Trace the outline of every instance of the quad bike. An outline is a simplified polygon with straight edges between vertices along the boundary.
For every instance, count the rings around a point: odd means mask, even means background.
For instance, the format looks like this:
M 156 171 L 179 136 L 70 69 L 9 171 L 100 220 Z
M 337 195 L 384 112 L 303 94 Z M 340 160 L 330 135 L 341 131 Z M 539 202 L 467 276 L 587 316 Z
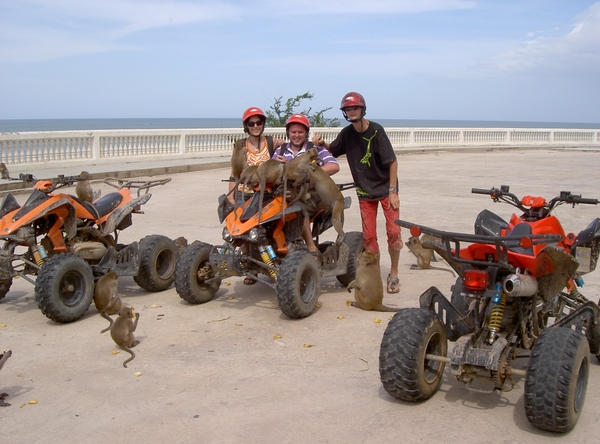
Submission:
M 356 268 L 356 258 L 363 248 L 362 232 L 348 232 L 341 243 L 327 242 L 319 243 L 318 236 L 332 226 L 331 212 L 321 211 L 311 218 L 313 226 L 312 233 L 319 250 L 318 259 L 309 252 L 301 236 L 304 218 L 303 206 L 297 202 L 288 207 L 281 186 L 270 192 L 265 192 L 263 208 L 259 212 L 260 192 L 256 193 L 236 209 L 223 194 L 219 199 L 218 214 L 221 223 L 225 222 L 223 233 L 224 244 L 216 246 L 197 241 L 188 246 L 178 257 L 175 274 L 175 287 L 181 298 L 192 304 L 200 304 L 210 301 L 218 290 L 223 279 L 232 276 L 247 276 L 276 289 L 279 307 L 285 315 L 291 318 L 303 318 L 309 316 L 315 308 L 320 294 L 322 276 L 336 276 L 341 285 L 347 285 L 354 279 Z M 337 185 L 342 190 L 352 188 L 353 184 Z M 350 207 L 350 197 L 345 197 L 345 208 Z
M 162 291 L 172 284 L 178 248 L 172 240 L 162 235 L 151 235 L 129 245 L 117 244 L 119 232 L 132 225 L 132 213 L 144 214 L 139 208 L 150 199 L 149 188 L 167 183 L 170 179 L 151 181 L 122 180 L 108 177 L 104 182 L 118 190 L 96 199 L 93 203 L 83 201 L 72 195 L 56 192 L 60 188 L 72 185 L 83 178 L 79 176 L 69 176 L 59 175 L 55 180 L 37 180 L 32 174 L 20 174 L 19 179 L 8 178 L 33 183 L 33 191 L 22 207 L 11 193 L 5 195 L 0 204 L 0 237 L 4 242 L 0 254 L 0 300 L 8 293 L 14 277 L 21 277 L 35 285 L 35 299 L 43 314 L 53 321 L 63 323 L 75 321 L 85 313 L 92 301 L 94 290 L 94 281 L 112 269 L 120 276 L 132 276 L 139 286 L 149 291 Z M 137 189 L 137 196 L 132 195 L 131 189 Z
M 473 382 L 477 380 L 489 385 L 492 392 L 510 391 L 516 385 L 512 376 L 525 376 L 525 410 L 528 420 L 538 428 L 555 432 L 566 432 L 575 426 L 583 408 L 589 373 L 589 353 L 600 355 L 599 305 L 585 298 L 578 289 L 583 283 L 582 275 L 595 269 L 600 250 L 600 218 L 596 219 L 577 235 L 564 232 L 560 222 L 551 212 L 560 204 L 598 204 L 598 199 L 589 199 L 564 191 L 548 202 L 542 197 L 525 196 L 520 200 L 505 187 L 490 189 L 472 189 L 473 193 L 490 195 L 494 201 L 508 203 L 524 213 L 520 216 L 513 214 L 509 222 L 484 209 L 475 220 L 475 235 L 446 232 L 400 220 L 396 222 L 416 236 L 425 233 L 434 236 L 423 241 L 423 245 L 434 250 L 459 274 L 449 301 L 434 285 L 420 296 L 420 308 L 403 309 L 394 316 L 387 327 L 380 346 L 380 377 L 385 390 L 394 397 L 406 401 L 419 402 L 431 398 L 440 387 L 445 366 L 449 364 L 453 376 L 474 390 Z M 513 366 L 514 359 L 529 356 L 526 370 Z M 455 342 L 448 358 L 448 339 Z

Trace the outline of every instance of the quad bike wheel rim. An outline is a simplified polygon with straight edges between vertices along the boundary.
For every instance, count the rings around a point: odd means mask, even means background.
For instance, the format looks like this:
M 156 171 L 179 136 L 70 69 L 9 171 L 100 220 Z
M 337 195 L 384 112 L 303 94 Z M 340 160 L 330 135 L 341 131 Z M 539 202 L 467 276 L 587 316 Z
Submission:
M 84 277 L 76 271 L 68 271 L 63 277 L 60 282 L 59 291 L 59 295 L 62 302 L 69 307 L 75 307 L 80 303 L 84 296 L 83 290 L 85 287 Z

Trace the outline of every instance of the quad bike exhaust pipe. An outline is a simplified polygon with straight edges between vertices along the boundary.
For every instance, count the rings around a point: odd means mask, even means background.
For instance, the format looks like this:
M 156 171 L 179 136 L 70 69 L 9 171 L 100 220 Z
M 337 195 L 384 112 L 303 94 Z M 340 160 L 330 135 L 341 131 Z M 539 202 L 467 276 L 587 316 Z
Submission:
M 503 283 L 503 289 L 507 296 L 516 297 L 524 297 L 533 296 L 538 290 L 538 284 L 537 279 L 530 275 L 516 274 L 512 274 L 507 276 Z

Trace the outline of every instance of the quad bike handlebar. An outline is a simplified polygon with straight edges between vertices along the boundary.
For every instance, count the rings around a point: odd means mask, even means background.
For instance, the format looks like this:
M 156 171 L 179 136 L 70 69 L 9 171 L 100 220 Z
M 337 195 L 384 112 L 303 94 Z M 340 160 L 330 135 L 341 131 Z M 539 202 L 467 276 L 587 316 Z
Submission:
M 149 189 L 155 186 L 159 186 L 164 185 L 172 180 L 171 178 L 150 181 L 134 180 L 125 180 L 113 177 L 109 177 L 104 180 L 104 183 L 120 190 L 124 188 L 131 189 L 137 189 L 137 196 L 140 196 L 142 191 L 146 192 L 143 194 L 147 194 Z
M 474 194 L 482 194 L 491 196 L 492 200 L 495 202 L 501 201 L 509 204 L 521 210 L 528 219 L 537 220 L 547 217 L 556 207 L 565 203 L 575 206 L 577 204 L 587 204 L 598 205 L 598 199 L 584 198 L 569 191 L 561 191 L 559 195 L 553 198 L 548 202 L 542 197 L 525 196 L 521 199 L 509 191 L 509 186 L 503 185 L 499 188 L 484 189 L 476 188 L 472 188 L 471 192 Z

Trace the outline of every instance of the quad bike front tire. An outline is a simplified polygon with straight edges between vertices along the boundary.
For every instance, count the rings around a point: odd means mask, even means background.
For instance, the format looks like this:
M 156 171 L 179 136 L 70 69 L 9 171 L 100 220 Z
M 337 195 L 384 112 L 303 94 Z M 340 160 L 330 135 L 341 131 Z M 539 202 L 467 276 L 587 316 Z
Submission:
M 92 271 L 87 262 L 79 256 L 68 253 L 62 253 L 48 258 L 42 266 L 38 274 L 35 289 L 35 295 L 38 306 L 44 315 L 55 322 L 64 323 L 72 322 L 80 318 L 87 310 L 91 304 L 94 292 L 94 279 Z
M 590 370 L 589 355 L 589 347 L 586 337 L 580 332 L 564 327 L 551 327 L 543 330 L 534 345 L 528 364 L 524 398 L 525 410 L 528 420 L 536 427 L 547 431 L 563 433 L 567 432 L 575 426 L 580 416 L 584 404 Z
M 218 290 L 221 284 L 221 280 L 217 280 L 207 283 L 205 281 L 214 277 L 214 273 L 209 261 L 212 245 L 197 241 L 185 248 L 177 258 L 175 272 L 175 288 L 180 297 L 191 304 L 200 304 L 210 301 L 214 296 Z
M 345 274 L 337 276 L 337 279 L 342 285 L 347 287 L 350 282 L 355 279 L 357 266 L 358 262 L 357 261 L 359 254 L 363 251 L 364 243 L 362 232 L 349 232 L 345 234 L 343 242 L 349 247 L 349 252 L 347 270 Z
M 390 321 L 384 333 L 380 348 L 379 363 L 380 379 L 385 390 L 395 398 L 411 402 L 420 402 L 431 398 L 438 390 L 442 382 L 445 363 L 439 361 L 426 359 L 426 354 L 447 357 L 447 336 L 445 327 L 439 317 L 432 311 L 419 308 L 409 308 L 398 311 Z
M 314 311 L 320 294 L 321 278 L 319 266 L 313 255 L 307 251 L 301 250 L 297 250 L 288 254 L 283 260 L 279 268 L 276 287 L 279 307 L 285 315 L 291 318 L 296 319 L 307 317 Z
M 0 300 L 4 298 L 9 291 L 11 287 L 13 281 L 12 277 L 8 279 L 4 279 L 0 280 Z
M 149 235 L 140 240 L 139 247 L 140 263 L 138 273 L 133 280 L 142 288 L 148 291 L 163 291 L 170 287 L 173 282 L 177 258 L 179 253 L 177 246 L 174 241 L 167 237 L 162 235 Z

